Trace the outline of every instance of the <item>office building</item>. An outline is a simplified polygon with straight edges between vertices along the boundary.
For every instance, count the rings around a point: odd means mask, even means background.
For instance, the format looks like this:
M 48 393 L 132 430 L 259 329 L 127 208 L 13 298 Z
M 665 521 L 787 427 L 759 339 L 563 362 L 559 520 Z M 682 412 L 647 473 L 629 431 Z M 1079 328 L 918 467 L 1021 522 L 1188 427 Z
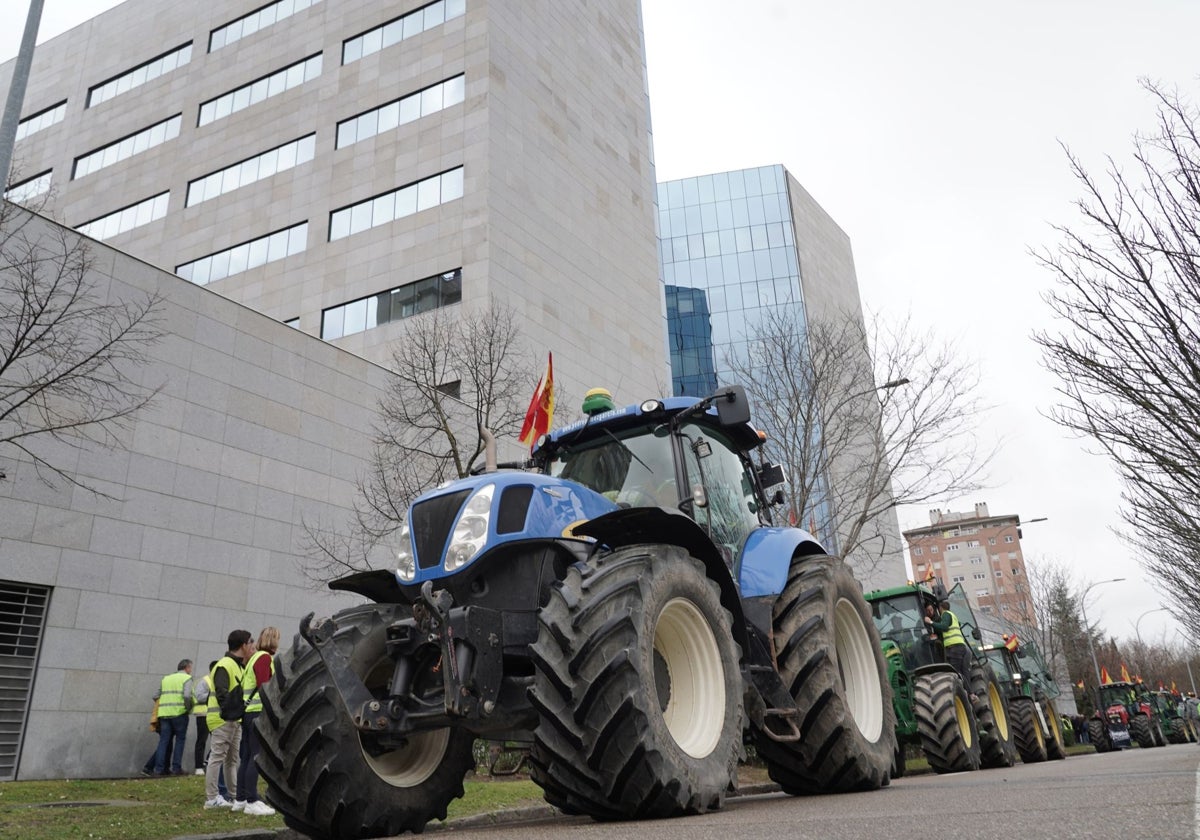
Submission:
M 640 11 L 637 0 L 601 0 L 581 6 L 540 0 L 276 0 L 221 0 L 200 4 L 160 0 L 129 0 L 37 48 L 18 134 L 10 199 L 52 195 L 50 210 L 69 226 L 301 330 L 384 365 L 409 316 L 435 308 L 508 304 L 518 313 L 525 341 L 538 357 L 553 351 L 560 385 L 571 394 L 601 384 L 632 401 L 654 394 L 668 373 L 663 340 L 665 318 L 654 236 L 654 179 Z M 14 62 L 0 66 L 0 89 L 7 89 Z
M 798 328 L 819 319 L 835 320 L 851 315 L 861 320 L 861 305 L 849 237 L 783 166 L 775 165 L 674 180 L 658 184 L 658 222 L 661 268 L 665 284 L 673 388 L 677 395 L 703 395 L 734 378 L 729 361 L 744 355 L 747 342 L 766 310 L 791 310 Z M 904 554 L 894 507 L 871 522 L 860 546 L 847 557 L 869 588 L 892 585 L 905 580 Z M 826 496 L 796 524 L 812 529 L 830 551 L 838 552 L 845 529 L 840 515 Z M 834 457 L 822 479 L 834 483 L 851 481 L 849 465 Z

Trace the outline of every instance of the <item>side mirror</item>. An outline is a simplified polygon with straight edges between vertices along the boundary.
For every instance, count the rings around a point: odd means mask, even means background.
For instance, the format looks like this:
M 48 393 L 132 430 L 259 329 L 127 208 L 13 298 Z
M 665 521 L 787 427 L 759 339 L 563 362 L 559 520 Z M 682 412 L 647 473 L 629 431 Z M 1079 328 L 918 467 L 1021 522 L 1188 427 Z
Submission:
M 777 464 L 767 463 L 762 466 L 758 471 L 759 481 L 763 488 L 769 488 L 784 484 L 787 480 L 782 466 Z
M 712 399 L 717 411 L 719 423 L 725 427 L 740 425 L 750 421 L 750 410 L 743 386 L 731 385 L 718 390 L 713 394 Z
M 981 640 L 981 634 L 978 628 L 973 628 L 971 632 L 972 637 L 977 640 Z

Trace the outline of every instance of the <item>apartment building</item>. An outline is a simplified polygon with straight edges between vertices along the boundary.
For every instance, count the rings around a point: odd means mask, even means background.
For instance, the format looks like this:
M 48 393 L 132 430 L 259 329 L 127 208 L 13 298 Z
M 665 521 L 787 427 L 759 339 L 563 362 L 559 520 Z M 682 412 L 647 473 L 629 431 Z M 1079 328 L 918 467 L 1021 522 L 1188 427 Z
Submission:
M 980 503 L 970 512 L 934 510 L 929 512 L 930 525 L 902 532 L 908 544 L 909 560 L 915 580 L 939 580 L 948 589 L 960 583 L 974 610 L 991 624 L 1003 625 L 1007 622 L 1037 626 L 1021 545 L 1022 530 L 1020 517 L 1015 514 L 990 515 L 987 503 Z

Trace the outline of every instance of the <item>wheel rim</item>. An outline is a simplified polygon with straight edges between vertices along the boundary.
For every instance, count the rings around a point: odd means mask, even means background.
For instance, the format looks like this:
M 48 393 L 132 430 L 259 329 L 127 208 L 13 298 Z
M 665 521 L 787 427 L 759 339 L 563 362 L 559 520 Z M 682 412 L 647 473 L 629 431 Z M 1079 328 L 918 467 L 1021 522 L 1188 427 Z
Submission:
M 854 603 L 845 598 L 837 600 L 834 610 L 834 638 L 837 661 L 849 712 L 860 733 L 871 742 L 877 741 L 882 734 L 883 720 L 883 692 L 876 660 L 878 647 L 872 640 Z
M 665 669 L 665 677 L 656 677 L 663 718 L 670 733 L 680 749 L 693 758 L 702 758 L 710 754 L 718 743 L 723 730 L 726 707 L 724 666 L 716 639 L 709 623 L 696 605 L 686 599 L 676 598 L 668 602 L 660 613 L 654 633 L 654 650 Z M 669 696 L 662 698 L 663 682 Z
M 989 703 L 992 713 L 994 724 L 1002 741 L 1009 741 L 1009 727 L 1003 702 L 1001 698 L 994 682 L 989 682 L 988 687 L 988 691 Z
M 956 694 L 954 698 L 955 709 L 955 713 L 960 734 L 963 742 L 967 749 L 971 748 L 973 744 L 973 740 L 969 714 L 965 705 L 962 701 L 961 697 Z
M 449 728 L 444 728 L 410 735 L 405 746 L 377 755 L 372 755 L 364 749 L 363 754 L 367 763 L 381 780 L 393 786 L 403 788 L 416 786 L 428 779 L 440 765 L 446 752 L 451 733 Z

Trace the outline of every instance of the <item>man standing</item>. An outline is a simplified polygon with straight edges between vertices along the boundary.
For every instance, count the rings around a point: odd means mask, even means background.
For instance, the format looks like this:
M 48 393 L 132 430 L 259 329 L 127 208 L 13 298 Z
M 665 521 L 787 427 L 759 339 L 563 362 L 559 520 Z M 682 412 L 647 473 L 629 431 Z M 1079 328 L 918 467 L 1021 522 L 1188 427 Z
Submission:
M 154 774 L 162 775 L 183 775 L 181 765 L 191 708 L 191 674 L 194 666 L 191 660 L 185 659 L 179 662 L 176 672 L 164 676 L 154 697 L 158 703 L 159 740 L 155 758 Z
M 238 792 L 236 785 L 241 731 L 240 723 L 245 711 L 245 701 L 242 685 L 246 662 L 255 650 L 251 634 L 244 630 L 235 630 L 228 635 L 228 653 L 218 661 L 210 673 L 212 684 L 206 718 L 210 736 L 210 749 L 205 778 L 205 809 L 225 807 L 232 808 L 233 803 L 219 794 L 218 779 L 222 771 L 232 797 L 237 798 Z
M 943 600 L 940 604 L 940 615 L 935 619 L 925 616 L 925 623 L 940 634 L 947 662 L 958 672 L 969 694 L 971 685 L 970 674 L 971 654 L 966 644 L 958 619 L 950 609 L 949 600 Z M 977 699 L 971 695 L 972 703 Z
M 194 750 L 195 775 L 204 775 L 205 759 L 208 738 L 207 713 L 208 699 L 212 691 L 211 678 L 210 674 L 217 664 L 215 660 L 210 662 L 209 671 L 198 678 L 194 678 L 192 683 L 193 699 L 193 713 L 196 717 L 196 727 L 197 731 Z

